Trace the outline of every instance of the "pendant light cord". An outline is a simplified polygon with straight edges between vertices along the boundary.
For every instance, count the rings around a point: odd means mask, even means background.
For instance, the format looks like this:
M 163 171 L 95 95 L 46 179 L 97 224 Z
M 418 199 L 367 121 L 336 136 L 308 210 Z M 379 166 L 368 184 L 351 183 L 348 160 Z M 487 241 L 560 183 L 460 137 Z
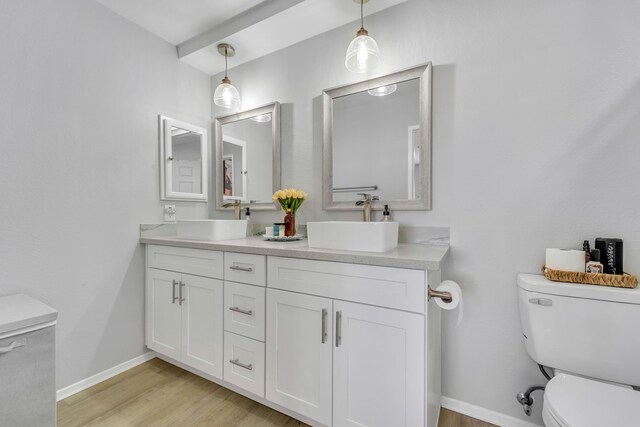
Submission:
M 228 47 L 225 46 L 225 79 L 228 79 L 227 72 L 227 67 L 228 51 Z
M 361 6 L 361 28 L 364 28 L 363 11 L 364 0 L 360 0 Z

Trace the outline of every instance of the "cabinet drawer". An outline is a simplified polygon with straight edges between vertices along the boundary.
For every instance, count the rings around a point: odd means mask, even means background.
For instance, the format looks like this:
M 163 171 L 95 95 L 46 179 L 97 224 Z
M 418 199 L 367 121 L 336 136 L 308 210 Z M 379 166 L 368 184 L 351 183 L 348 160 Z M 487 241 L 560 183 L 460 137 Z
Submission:
M 268 257 L 268 287 L 273 288 L 308 294 L 393 308 L 420 313 L 424 313 L 426 296 L 425 271 L 419 270 L 341 263 L 277 257 Z
M 259 396 L 264 398 L 265 370 L 265 347 L 264 343 L 260 342 L 225 331 L 224 338 L 225 342 L 224 347 L 224 380 Z
M 147 266 L 154 268 L 173 271 L 182 272 L 195 275 L 221 279 L 223 278 L 223 253 L 219 251 L 214 251 L 186 248 L 182 248 L 167 246 L 147 245 Z
M 224 256 L 224 276 L 225 280 L 262 286 L 266 286 L 266 257 L 262 255 L 255 255 L 226 252 Z
M 225 281 L 224 300 L 224 324 L 225 330 L 260 341 L 264 341 L 265 337 L 265 288 L 256 286 Z

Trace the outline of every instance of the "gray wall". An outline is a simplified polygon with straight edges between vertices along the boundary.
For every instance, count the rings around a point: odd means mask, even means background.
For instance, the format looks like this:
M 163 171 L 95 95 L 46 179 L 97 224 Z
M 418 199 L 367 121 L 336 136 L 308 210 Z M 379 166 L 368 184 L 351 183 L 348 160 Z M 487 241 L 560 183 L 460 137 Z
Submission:
M 58 389 L 144 353 L 143 252 L 138 242 L 140 222 L 161 222 L 162 214 L 158 181 L 158 113 L 210 128 L 210 77 L 179 62 L 174 47 L 91 1 L 77 0 L 0 1 L 0 124 L 3 153 L 0 157 L 0 186 L 2 193 L 0 232 L 0 295 L 23 292 L 40 299 L 60 311 L 57 338 Z M 206 216 L 206 203 L 178 203 L 180 216 Z
M 515 280 L 517 272 L 540 272 L 545 247 L 578 246 L 583 239 L 604 236 L 625 238 L 625 269 L 640 272 L 640 187 L 638 183 L 640 92 L 640 56 L 638 52 L 640 3 L 630 0 L 608 2 L 582 1 L 412 0 L 368 18 L 365 24 L 380 46 L 384 61 L 376 74 L 409 67 L 429 60 L 434 62 L 433 163 L 433 210 L 429 212 L 397 212 L 393 216 L 403 224 L 419 226 L 450 226 L 452 250 L 444 275 L 459 282 L 465 291 L 465 309 L 463 323 L 455 327 L 456 313 L 443 314 L 443 391 L 446 396 L 525 419 L 514 393 L 543 379 L 525 352 L 519 328 Z M 241 92 L 245 109 L 277 100 L 283 104 L 283 185 L 304 188 L 311 196 L 297 213 L 300 221 L 328 219 L 360 219 L 361 213 L 329 213 L 321 210 L 321 90 L 363 79 L 347 72 L 343 64 L 345 51 L 358 26 L 356 22 L 230 70 L 229 75 Z M 281 213 L 256 213 L 254 221 L 265 222 L 280 218 Z M 533 420 L 541 423 L 539 402 Z M 217 85 L 222 76 L 213 76 L 212 85 Z M 230 217 L 229 211 L 216 216 Z

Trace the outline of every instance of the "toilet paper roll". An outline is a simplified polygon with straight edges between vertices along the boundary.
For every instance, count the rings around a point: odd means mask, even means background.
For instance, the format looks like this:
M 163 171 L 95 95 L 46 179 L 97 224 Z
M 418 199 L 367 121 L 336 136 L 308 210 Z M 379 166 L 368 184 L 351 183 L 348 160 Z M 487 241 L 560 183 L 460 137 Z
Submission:
M 545 267 L 556 270 L 575 272 L 585 272 L 585 267 L 586 263 L 585 256 L 585 252 L 580 250 L 553 248 L 546 248 Z
M 444 280 L 435 290 L 442 292 L 450 292 L 452 299 L 449 303 L 439 298 L 435 299 L 437 305 L 444 310 L 450 311 L 458 308 L 458 318 L 456 324 L 456 326 L 460 324 L 463 315 L 462 298 L 462 291 L 459 285 L 455 282 L 451 280 Z

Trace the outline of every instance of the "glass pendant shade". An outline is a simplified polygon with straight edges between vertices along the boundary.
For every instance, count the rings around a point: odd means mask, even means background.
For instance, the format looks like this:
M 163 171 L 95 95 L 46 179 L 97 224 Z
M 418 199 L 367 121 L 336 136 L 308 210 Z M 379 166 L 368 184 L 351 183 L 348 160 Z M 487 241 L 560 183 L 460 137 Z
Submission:
M 383 86 L 368 90 L 369 95 L 380 97 L 389 95 L 393 93 L 397 90 L 397 86 L 396 84 L 392 84 L 392 85 Z
M 270 113 L 268 114 L 262 114 L 252 117 L 249 119 L 255 122 L 262 123 L 270 122 L 271 120 L 271 115 Z
M 380 54 L 378 46 L 375 40 L 368 35 L 367 31 L 363 28 L 358 32 L 356 38 L 353 39 L 347 50 L 345 62 L 345 66 L 349 71 L 357 73 L 364 73 L 376 68 L 380 61 Z
M 236 108 L 240 107 L 241 102 L 240 95 L 236 87 L 232 85 L 229 79 L 225 77 L 220 85 L 218 85 L 214 93 L 214 103 L 219 106 L 225 108 Z

